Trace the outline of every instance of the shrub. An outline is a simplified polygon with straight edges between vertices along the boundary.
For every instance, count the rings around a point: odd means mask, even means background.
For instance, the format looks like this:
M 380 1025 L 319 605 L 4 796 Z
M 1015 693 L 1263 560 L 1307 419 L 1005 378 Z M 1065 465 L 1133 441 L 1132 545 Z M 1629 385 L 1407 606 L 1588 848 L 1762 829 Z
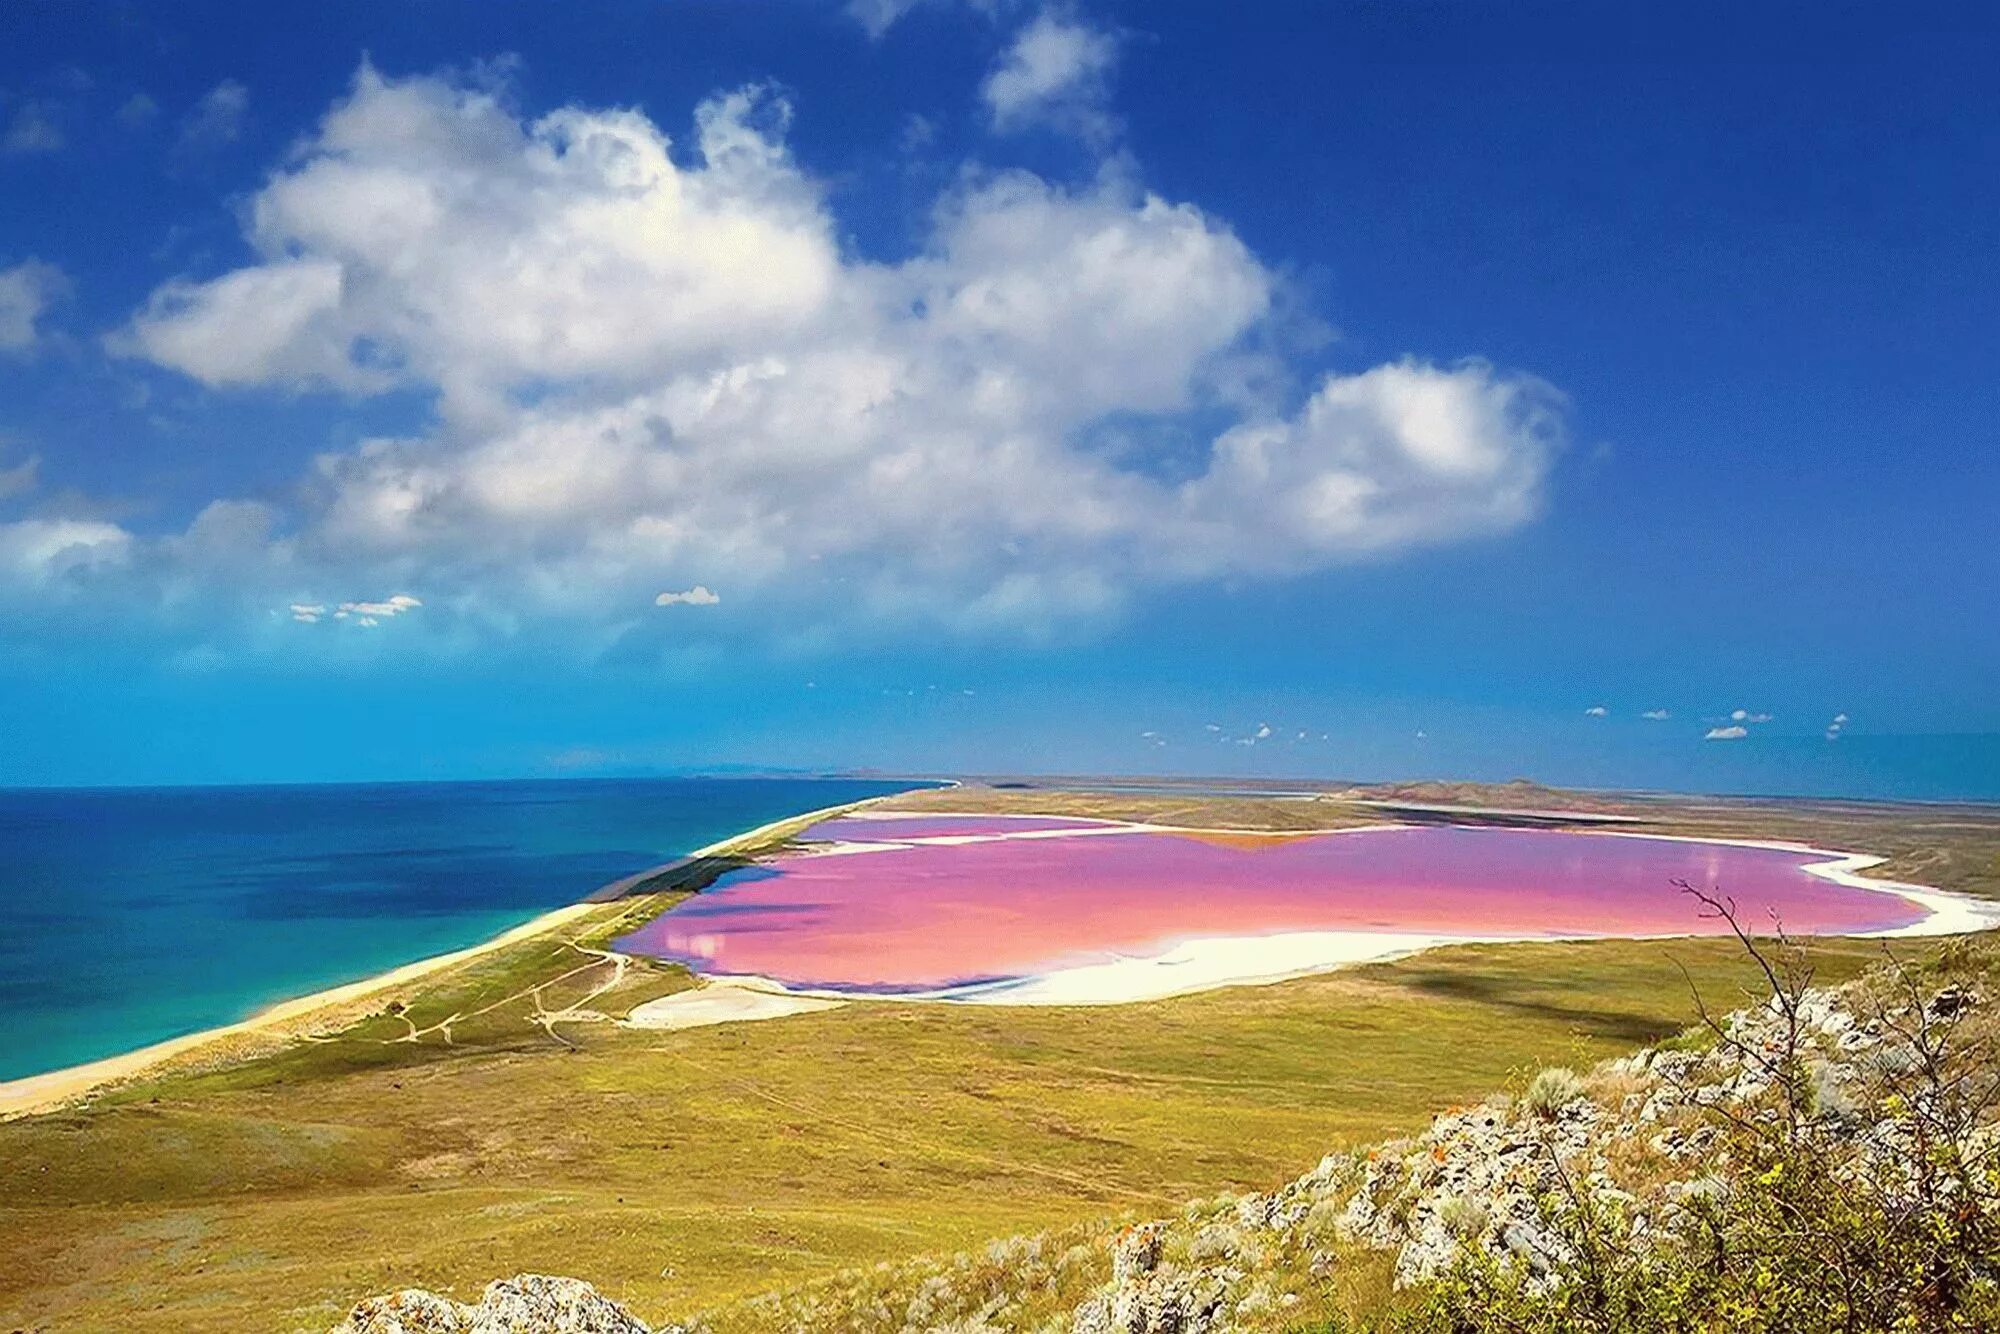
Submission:
M 1560 1067 L 1552 1067 L 1539 1072 L 1530 1083 L 1524 1096 L 1525 1103 L 1535 1115 L 1545 1120 L 1552 1120 L 1565 1108 L 1583 1097 L 1583 1082 L 1572 1070 Z

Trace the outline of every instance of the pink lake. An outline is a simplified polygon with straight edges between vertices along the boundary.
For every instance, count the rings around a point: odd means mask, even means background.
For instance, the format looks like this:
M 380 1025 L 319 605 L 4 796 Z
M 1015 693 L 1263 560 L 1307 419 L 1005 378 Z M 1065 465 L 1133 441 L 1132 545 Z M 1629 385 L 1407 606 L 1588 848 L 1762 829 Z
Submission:
M 1717 934 L 1727 929 L 1672 883 L 1679 878 L 1734 899 L 1746 924 L 1766 928 L 1774 919 L 1795 935 L 1895 930 L 1926 919 L 1927 909 L 1893 894 L 1838 883 L 1803 869 L 1832 859 L 1825 853 L 1591 833 L 1431 826 L 1278 837 L 1126 831 L 881 848 L 841 854 L 799 852 L 734 874 L 618 941 L 617 949 L 686 963 L 703 973 L 759 976 L 800 988 L 892 992 L 928 991 L 1011 980 L 1163 952 L 1194 940 L 1317 932 L 1404 934 L 1468 938 L 1557 938 Z M 1065 825 L 952 816 L 939 832 L 915 833 L 916 820 L 844 819 L 814 827 L 818 840 L 996 836 Z

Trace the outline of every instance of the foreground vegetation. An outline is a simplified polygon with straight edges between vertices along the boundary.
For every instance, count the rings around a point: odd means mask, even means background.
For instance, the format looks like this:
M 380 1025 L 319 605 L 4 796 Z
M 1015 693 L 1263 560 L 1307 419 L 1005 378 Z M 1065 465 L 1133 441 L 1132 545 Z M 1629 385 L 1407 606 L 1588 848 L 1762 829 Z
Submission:
M 1769 996 L 1733 1016 L 1710 1015 L 1674 1041 L 1587 1072 L 1545 1068 L 1518 1093 L 1447 1111 L 1419 1138 L 1333 1155 L 1277 1191 L 1222 1195 L 1140 1223 L 1078 1227 L 1003 1240 L 961 1255 L 855 1270 L 759 1299 L 770 1327 L 863 1334 L 1160 1331 L 1182 1334 L 1695 1334 L 1891 1334 L 1895 1331 L 1986 1331 L 2000 1326 L 2000 1000 L 1994 951 L 1954 941 L 1917 963 L 1891 962 L 1831 991 L 1789 944 L 1744 940 Z
M 1022 1271 L 1026 1249 L 1095 1283 L 1108 1227 L 1290 1180 L 1332 1150 L 1415 1130 L 1435 1114 L 1558 1064 L 1578 1068 L 1678 1033 L 1698 1017 L 1689 987 L 1729 1005 L 1763 985 L 1755 964 L 1724 940 L 1465 947 L 1283 984 L 1099 1009 L 982 1009 L 876 1002 L 773 1022 L 666 1033 L 629 1030 L 604 1021 L 692 981 L 679 969 L 611 959 L 593 950 L 691 886 L 670 881 L 595 910 L 561 934 L 494 953 L 266 1050 L 197 1061 L 60 1113 L 0 1125 L 0 1328 L 324 1331 L 361 1295 L 413 1284 L 471 1296 L 490 1278 L 526 1270 L 583 1276 L 654 1322 L 698 1316 L 721 1332 L 793 1328 L 797 1308 L 761 1294 L 888 1292 L 944 1254 L 952 1266 Z M 1365 1256 L 1345 1265 L 1286 1320 L 1332 1319 L 1387 1306 L 1388 1269 Z M 1339 812 L 1253 798 L 1215 823 L 1317 828 Z M 1882 956 L 1875 944 L 1827 941 L 1816 955 L 1821 982 L 1839 981 Z M 908 803 L 974 800 L 940 792 Z

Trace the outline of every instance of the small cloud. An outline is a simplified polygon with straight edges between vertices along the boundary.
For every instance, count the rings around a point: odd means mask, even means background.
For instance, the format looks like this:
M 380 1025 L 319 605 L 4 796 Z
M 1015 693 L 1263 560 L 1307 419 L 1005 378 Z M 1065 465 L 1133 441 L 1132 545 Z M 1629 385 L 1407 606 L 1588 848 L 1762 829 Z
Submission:
M 1222 730 L 1220 726 L 1216 724 L 1210 723 L 1205 725 L 1205 730 L 1211 733 L 1220 733 Z
M 241 138 L 248 108 L 248 90 L 241 82 L 226 78 L 203 95 L 182 119 L 176 151 L 184 155 L 221 148 Z
M 24 156 L 57 152 L 64 147 L 66 140 L 58 120 L 56 107 L 49 102 L 31 101 L 21 105 L 8 123 L 4 132 L 0 132 L 0 154 Z
M 1705 735 L 1705 740 L 1730 740 L 1741 739 L 1749 735 L 1746 727 L 1739 725 L 1731 725 L 1710 728 Z
M 1671 715 L 1667 709 L 1657 708 L 1645 711 L 1640 715 L 1643 719 L 1655 721 L 1663 721 L 1669 719 Z
M 905 120 L 899 136 L 899 146 L 902 153 L 907 156 L 918 154 L 935 143 L 938 133 L 937 126 L 930 118 L 918 113 L 911 113 Z
M 1072 130 L 1093 141 L 1104 141 L 1114 135 L 1116 126 L 1104 109 L 1110 73 L 1118 58 L 1118 42 L 1115 36 L 1045 10 L 1022 29 L 980 89 L 996 129 L 1006 132 L 1034 125 Z
M 39 457 L 29 457 L 21 463 L 10 467 L 0 467 L 0 502 L 5 500 L 34 491 L 39 484 Z
M 63 270 L 52 264 L 30 259 L 0 271 L 0 354 L 25 354 L 30 352 L 42 337 L 39 322 L 50 307 L 68 295 L 71 285 Z
M 1586 716 L 1597 718 L 1604 718 L 1608 716 L 1608 707 L 1601 705 L 1588 707 L 1585 711 Z
M 338 610 L 362 617 L 383 618 L 395 617 L 423 605 L 419 599 L 406 594 L 398 594 L 381 601 L 357 601 L 340 603 Z
M 654 605 L 662 607 L 678 605 L 699 606 L 711 606 L 719 604 L 721 598 L 704 585 L 698 584 L 684 591 L 663 591 L 656 596 Z
M 1839 740 L 1850 717 L 1844 712 L 1839 712 L 1831 721 L 1825 729 L 1825 736 L 1828 741 Z
M 157 118 L 160 109 L 158 103 L 149 95 L 142 91 L 131 95 L 113 115 L 120 127 L 130 130 L 138 130 L 150 124 Z
M 1253 739 L 1258 740 L 1268 739 L 1273 733 L 1272 729 L 1268 723 L 1260 723 L 1253 735 Z
M 364 627 L 378 626 L 383 620 L 400 616 L 423 605 L 420 599 L 408 594 L 397 594 L 379 601 L 363 600 L 340 602 L 329 612 L 327 604 L 303 602 L 289 604 L 288 610 L 292 620 L 304 624 L 316 624 L 330 616 L 332 620 L 349 621 Z
M 846 12 L 865 29 L 871 39 L 879 40 L 898 20 L 915 7 L 919 0 L 850 0 Z
M 1428 735 L 1426 731 L 1420 729 L 1415 732 L 1415 738 L 1418 740 L 1426 740 Z
M 1733 711 L 1730 716 L 1731 721 L 1738 723 L 1760 724 L 1772 721 L 1773 715 L 1766 713 L 1753 713 L 1740 708 Z

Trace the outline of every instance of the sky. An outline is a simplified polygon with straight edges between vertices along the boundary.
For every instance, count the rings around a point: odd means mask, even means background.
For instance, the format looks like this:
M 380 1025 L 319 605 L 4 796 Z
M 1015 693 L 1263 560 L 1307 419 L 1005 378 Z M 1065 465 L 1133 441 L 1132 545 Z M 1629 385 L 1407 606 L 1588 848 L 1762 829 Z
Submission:
M 0 27 L 0 785 L 154 784 L 632 773 L 744 766 L 1345 778 L 1460 777 L 1696 790 L 2000 798 L 2000 319 L 2000 19 L 1981 6 L 1274 3 L 1256 6 L 1015 0 L 620 0 L 577 4 L 361 2 L 328 7 L 19 3 Z

